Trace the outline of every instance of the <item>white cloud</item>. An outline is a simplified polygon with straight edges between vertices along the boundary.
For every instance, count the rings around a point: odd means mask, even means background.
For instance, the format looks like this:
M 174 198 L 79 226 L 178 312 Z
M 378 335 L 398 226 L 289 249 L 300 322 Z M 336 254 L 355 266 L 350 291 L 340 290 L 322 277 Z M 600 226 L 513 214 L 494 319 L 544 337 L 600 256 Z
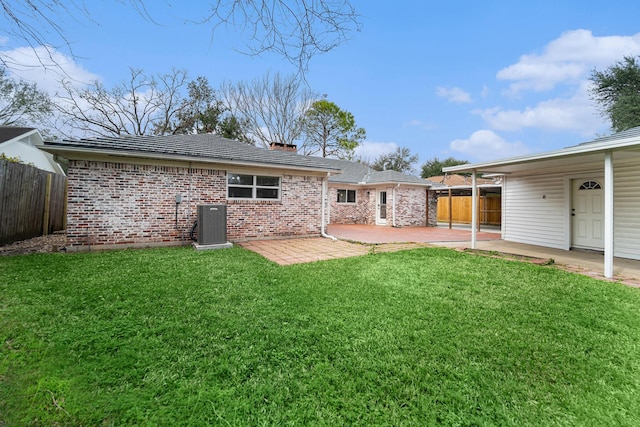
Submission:
M 467 157 L 480 161 L 517 156 L 529 153 L 528 148 L 520 142 L 508 142 L 491 130 L 480 130 L 475 132 L 467 139 L 458 139 L 451 141 L 450 146 L 451 150 L 462 153 Z
M 36 83 L 38 87 L 52 95 L 61 88 L 59 81 L 65 79 L 74 85 L 83 86 L 94 80 L 100 80 L 100 76 L 87 71 L 72 58 L 67 56 L 51 47 L 40 46 L 35 48 L 27 47 L 22 47 L 11 50 L 0 51 L 0 57 L 5 63 L 11 74 L 28 82 Z
M 586 78 L 588 74 L 594 67 L 601 68 L 607 67 L 620 60 L 625 56 L 635 56 L 640 54 L 640 33 L 630 36 L 612 36 L 598 37 L 593 35 L 589 30 L 580 29 L 563 33 L 560 37 L 546 45 L 541 54 L 535 53 L 521 56 L 518 62 L 503 69 L 497 73 L 497 79 L 513 82 L 510 87 L 510 92 L 517 93 L 523 90 L 529 90 L 540 91 L 549 90 L 562 83 L 576 83 Z
M 395 151 L 398 147 L 397 143 L 391 142 L 379 142 L 365 141 L 358 146 L 355 150 L 355 156 L 365 161 L 370 161 L 372 162 L 376 159 L 381 155 L 390 153 Z
M 472 101 L 471 95 L 467 92 L 458 87 L 447 88 L 443 87 L 437 87 L 436 92 L 437 96 L 441 97 L 446 98 L 451 102 L 456 103 L 471 103 Z
M 593 102 L 589 97 L 588 89 L 589 85 L 585 80 L 580 86 L 578 90 L 573 96 L 566 98 L 556 98 L 540 102 L 532 107 L 527 107 L 522 110 L 505 110 L 499 107 L 483 110 L 478 110 L 474 112 L 481 116 L 492 129 L 507 131 L 513 131 L 525 128 L 537 128 L 555 131 L 575 131 L 584 136 L 591 136 L 603 127 L 605 123 L 594 108 Z

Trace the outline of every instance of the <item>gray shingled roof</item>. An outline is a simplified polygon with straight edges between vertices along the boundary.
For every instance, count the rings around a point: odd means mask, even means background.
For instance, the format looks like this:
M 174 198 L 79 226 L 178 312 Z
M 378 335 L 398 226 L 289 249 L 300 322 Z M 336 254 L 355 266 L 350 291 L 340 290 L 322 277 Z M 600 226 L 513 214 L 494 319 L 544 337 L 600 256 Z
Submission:
M 209 134 L 199 134 L 195 135 L 133 136 L 88 138 L 75 140 L 49 141 L 45 142 L 44 150 L 57 153 L 61 152 L 108 153 L 118 152 L 129 156 L 142 155 L 146 157 L 163 158 L 177 158 L 192 159 L 196 158 L 202 161 L 229 163 L 233 162 L 294 168 L 294 167 L 329 171 L 337 169 L 328 165 L 319 158 L 299 155 L 292 152 L 277 150 L 268 150 Z
M 640 136 L 640 127 L 634 127 L 634 128 L 608 135 L 597 138 L 591 141 L 584 142 L 576 146 L 582 146 L 587 145 L 596 144 L 608 141 L 615 141 Z
M 386 171 L 377 171 L 362 163 L 344 160 L 330 159 L 323 159 L 328 163 L 343 170 L 341 174 L 330 177 L 329 182 L 334 183 L 369 185 L 388 183 L 395 183 L 432 186 L 437 184 L 418 177 L 395 171 L 390 170 Z
M 195 159 L 206 162 L 240 163 L 289 168 L 300 168 L 332 172 L 329 182 L 355 185 L 391 183 L 397 183 L 430 186 L 436 184 L 417 177 L 394 171 L 376 171 L 364 164 L 351 161 L 299 155 L 294 152 L 278 150 L 268 150 L 209 134 L 191 135 L 137 136 L 103 137 L 45 142 L 44 150 L 50 152 L 64 155 L 73 152 L 80 155 L 89 153 L 102 154 L 112 154 L 117 153 L 132 157 L 141 156 L 162 159 Z

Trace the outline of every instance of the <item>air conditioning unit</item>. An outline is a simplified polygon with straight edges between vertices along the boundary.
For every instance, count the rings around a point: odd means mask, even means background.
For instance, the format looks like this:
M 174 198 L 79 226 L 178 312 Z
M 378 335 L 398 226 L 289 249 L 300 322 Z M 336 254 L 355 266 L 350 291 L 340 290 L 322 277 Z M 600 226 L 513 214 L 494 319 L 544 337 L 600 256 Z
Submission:
M 204 246 L 213 245 L 220 245 L 227 244 L 227 222 L 226 205 L 197 205 L 197 212 L 198 228 L 197 237 L 198 245 Z

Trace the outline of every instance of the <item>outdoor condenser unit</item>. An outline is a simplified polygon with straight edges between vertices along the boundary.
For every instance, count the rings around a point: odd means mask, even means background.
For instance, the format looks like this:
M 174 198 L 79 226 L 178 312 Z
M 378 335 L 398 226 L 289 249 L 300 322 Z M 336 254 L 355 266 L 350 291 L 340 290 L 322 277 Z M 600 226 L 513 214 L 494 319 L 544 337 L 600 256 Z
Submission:
M 197 205 L 198 229 L 197 237 L 199 245 L 208 245 L 225 244 L 227 241 L 227 236 L 226 205 Z

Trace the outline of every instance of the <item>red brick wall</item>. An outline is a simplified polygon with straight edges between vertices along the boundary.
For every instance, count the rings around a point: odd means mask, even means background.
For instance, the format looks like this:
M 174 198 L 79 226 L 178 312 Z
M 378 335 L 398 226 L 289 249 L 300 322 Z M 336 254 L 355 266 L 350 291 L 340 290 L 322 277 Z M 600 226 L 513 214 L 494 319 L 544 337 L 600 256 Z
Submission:
M 356 203 L 337 203 L 337 188 L 329 188 L 330 212 L 330 222 L 336 224 L 375 224 L 375 220 L 376 196 L 375 189 L 356 189 Z M 340 187 L 340 189 L 345 189 L 348 187 Z
M 197 215 L 197 204 L 227 204 L 227 234 L 229 240 L 289 236 L 316 235 L 320 233 L 321 200 L 321 178 L 287 175 L 281 177 L 281 201 L 226 200 L 226 171 L 216 170 L 87 161 L 70 161 L 68 173 L 69 185 L 67 234 L 71 245 L 165 244 L 189 243 L 189 230 Z M 177 225 L 175 197 L 178 193 L 182 196 L 182 202 L 178 206 Z
M 398 187 L 387 192 L 387 223 L 393 223 L 393 200 L 394 194 L 396 199 L 395 206 L 395 222 L 396 226 L 426 226 L 427 206 L 427 193 L 425 188 L 419 187 Z
M 329 194 L 331 206 L 330 211 L 331 223 L 340 224 L 375 224 L 377 207 L 376 200 L 377 191 L 387 191 L 387 226 L 393 226 L 393 197 L 395 193 L 396 201 L 395 222 L 396 226 L 437 226 L 437 201 L 433 192 L 429 192 L 429 197 L 426 189 L 422 187 L 402 187 L 391 187 L 384 189 L 367 188 L 357 189 L 355 204 L 337 202 L 337 187 L 330 189 Z M 429 199 L 429 224 L 426 223 L 427 217 L 427 199 Z M 338 187 L 342 189 L 348 187 Z

